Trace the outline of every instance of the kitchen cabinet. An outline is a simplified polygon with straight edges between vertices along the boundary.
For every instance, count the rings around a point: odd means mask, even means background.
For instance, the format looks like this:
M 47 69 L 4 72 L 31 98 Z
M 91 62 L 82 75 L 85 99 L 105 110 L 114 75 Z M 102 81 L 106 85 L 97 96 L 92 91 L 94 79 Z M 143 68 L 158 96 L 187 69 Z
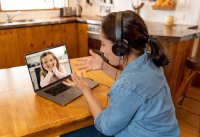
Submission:
M 17 66 L 19 65 L 21 61 L 19 57 L 20 57 L 20 53 L 18 38 L 17 33 L 17 29 L 10 29 L 6 30 L 0 30 L 0 68 L 5 68 L 13 66 Z
M 0 68 L 4 68 L 17 66 L 24 65 L 24 54 L 35 51 L 39 50 L 55 45 L 66 43 L 69 56 L 69 58 L 74 58 L 78 57 L 77 38 L 77 23 L 68 23 L 66 24 L 56 24 L 40 26 L 36 26 L 20 28 L 10 29 L 0 30 L 0 44 L 1 48 L 0 53 L 1 60 L 0 64 Z M 80 41 L 85 42 L 83 41 L 88 39 L 83 38 L 85 39 Z
M 88 35 L 87 31 L 88 29 L 88 25 L 84 23 L 79 23 L 77 24 L 78 36 L 78 50 L 79 48 L 78 52 L 78 56 L 80 57 L 87 56 L 88 54 Z
M 67 44 L 67 48 L 69 56 L 69 58 L 74 58 L 78 57 L 78 50 L 79 52 L 77 38 L 78 37 L 77 30 L 77 23 L 73 23 L 71 24 L 67 24 L 71 26 L 65 27 L 65 35 L 66 33 L 65 37 Z
M 24 58 L 23 60 L 24 56 L 23 55 L 28 53 L 42 49 L 46 47 L 45 42 L 45 41 L 47 37 L 45 35 L 45 29 L 43 28 L 46 28 L 42 26 L 38 26 L 36 27 L 31 27 L 21 28 L 17 29 L 17 34 L 19 43 L 20 51 L 20 56 L 21 54 L 20 59 L 21 61 L 19 65 L 23 65 L 24 63 Z
M 164 68 L 164 72 L 171 91 L 171 94 L 173 98 L 175 97 L 179 87 L 182 82 L 187 71 L 188 70 L 185 63 L 187 57 L 191 56 L 191 53 L 194 42 L 194 40 L 200 36 L 200 32 L 198 30 L 194 30 L 188 29 L 189 25 L 184 25 L 166 26 L 162 23 L 154 22 L 146 22 L 149 33 L 151 35 L 158 38 L 163 44 L 167 52 L 167 54 L 170 60 L 170 63 L 166 66 Z
M 71 58 L 77 57 L 77 34 L 76 23 L 70 23 L 68 24 L 56 24 L 52 25 L 38 26 L 22 28 L 18 29 L 18 34 L 21 52 L 21 54 L 28 53 L 34 51 L 35 51 L 46 48 L 52 46 L 61 44 L 66 43 L 69 56 Z
M 168 84 L 169 84 L 172 96 L 175 96 L 179 87 L 180 87 L 181 82 L 183 81 L 184 75 L 187 71 L 186 64 L 185 65 L 186 58 L 190 56 L 192 48 L 193 42 L 194 44 L 194 39 L 191 39 L 186 41 L 172 42 L 164 45 L 168 56 L 170 60 L 170 63 L 166 66 L 164 67 L 164 71 Z M 161 37 L 160 39 L 162 39 Z

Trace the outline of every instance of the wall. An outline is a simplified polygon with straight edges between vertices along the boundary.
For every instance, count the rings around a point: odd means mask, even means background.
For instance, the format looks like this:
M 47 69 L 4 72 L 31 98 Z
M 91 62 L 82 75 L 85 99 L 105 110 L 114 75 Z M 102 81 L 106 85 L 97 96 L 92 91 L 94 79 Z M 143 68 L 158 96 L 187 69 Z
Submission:
M 145 4 L 143 8 L 141 10 L 141 15 L 145 20 L 150 21 L 160 22 L 164 22 L 165 16 L 172 15 L 174 16 L 176 21 L 174 22 L 177 24 L 184 24 L 197 25 L 198 23 L 200 12 L 200 7 L 199 9 L 200 1 L 200 0 L 177 0 L 177 5 L 175 10 L 173 11 L 158 10 L 154 10 L 153 11 L 152 6 L 155 2 L 154 2 L 147 0 L 132 0 L 133 3 L 137 5 L 138 4 L 142 2 L 146 3 Z M 85 0 L 80 0 L 80 2 L 83 7 L 83 14 L 88 15 L 106 15 L 106 12 L 102 10 L 100 12 L 100 5 L 102 5 L 102 0 L 89 0 L 92 2 L 92 6 L 86 4 Z M 128 10 L 133 10 L 132 6 L 131 5 L 131 0 L 113 0 L 114 3 L 112 7 L 111 6 L 111 11 Z M 75 6 L 76 2 L 77 1 L 71 0 L 70 1 L 71 5 L 74 6 Z
M 57 10 L 46 10 L 42 11 L 38 10 L 36 11 L 23 11 L 15 16 L 14 19 L 26 19 L 39 18 L 43 18 L 58 17 L 59 15 L 59 11 Z M 7 20 L 7 14 L 12 15 L 10 16 L 14 15 L 15 12 L 0 12 L 0 20 L 3 21 Z
M 145 3 L 145 4 L 141 11 L 141 16 L 142 16 L 144 20 L 151 21 L 160 22 L 164 22 L 164 20 L 165 16 L 169 15 L 173 15 L 174 16 L 176 21 L 174 22 L 177 24 L 182 24 L 197 25 L 199 20 L 200 10 L 199 6 L 200 4 L 200 0 L 177 0 L 177 5 L 176 10 L 172 11 L 156 10 L 152 10 L 151 6 L 155 3 L 154 2 L 147 0 L 132 0 L 133 3 L 136 4 L 143 2 Z M 104 6 L 102 0 L 90 0 L 92 4 L 92 6 L 86 4 L 86 0 L 70 0 L 70 6 L 75 7 L 77 3 L 81 4 L 83 8 L 83 12 L 82 15 L 98 15 L 103 16 L 107 14 L 103 8 L 99 8 Z M 20 13 L 14 18 L 16 19 L 29 18 L 41 18 L 54 17 L 58 17 L 59 15 L 59 10 L 54 10 L 48 11 L 50 10 L 47 10 L 43 11 L 24 11 Z M 113 0 L 114 5 L 113 3 L 111 6 L 111 11 L 128 10 L 133 10 L 131 4 L 131 0 Z M 7 18 L 6 14 L 14 14 L 11 12 L 1 12 L 0 15 L 0 20 L 6 20 Z

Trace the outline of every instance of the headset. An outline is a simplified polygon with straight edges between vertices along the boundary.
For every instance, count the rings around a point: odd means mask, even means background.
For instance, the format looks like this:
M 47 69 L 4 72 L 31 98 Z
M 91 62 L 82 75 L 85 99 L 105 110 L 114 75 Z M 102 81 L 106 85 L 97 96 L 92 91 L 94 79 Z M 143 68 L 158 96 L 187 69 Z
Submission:
M 123 27 L 122 22 L 122 12 L 117 12 L 115 23 L 115 41 L 112 47 L 112 51 L 116 56 L 120 56 L 120 57 L 125 55 L 127 53 L 128 49 L 128 42 L 124 40 L 122 40 L 122 28 L 123 30 L 122 25 Z

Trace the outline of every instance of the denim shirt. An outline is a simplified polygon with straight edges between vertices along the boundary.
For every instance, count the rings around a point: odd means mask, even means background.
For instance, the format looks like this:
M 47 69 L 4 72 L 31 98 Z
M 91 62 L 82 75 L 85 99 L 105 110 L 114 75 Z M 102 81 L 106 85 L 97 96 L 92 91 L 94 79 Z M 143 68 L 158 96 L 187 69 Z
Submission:
M 155 66 L 153 62 L 149 57 L 149 55 L 145 50 L 144 54 L 139 57 L 126 66 L 118 79 L 112 86 L 108 94 L 109 99 L 109 103 L 102 113 L 101 113 L 95 118 L 94 123 L 95 127 L 101 132 L 106 135 L 110 136 L 121 137 L 179 137 L 179 129 L 177 121 L 175 114 L 175 109 L 171 97 L 170 90 L 167 83 L 163 72 L 163 68 Z

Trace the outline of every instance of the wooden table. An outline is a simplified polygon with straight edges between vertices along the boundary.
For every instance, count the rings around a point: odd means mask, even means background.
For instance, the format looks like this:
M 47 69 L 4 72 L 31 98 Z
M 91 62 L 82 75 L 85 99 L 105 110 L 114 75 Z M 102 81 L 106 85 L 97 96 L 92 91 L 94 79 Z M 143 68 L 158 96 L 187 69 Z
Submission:
M 35 94 L 31 82 L 28 72 L 27 66 L 22 66 L 8 69 L 1 69 L 0 72 L 0 136 L 12 137 L 19 136 L 39 136 L 43 137 L 50 136 L 56 136 L 88 126 L 93 123 L 93 119 L 91 114 L 87 103 L 84 97 L 82 96 L 77 99 L 69 104 L 63 107 L 56 104 L 50 101 Z M 102 84 L 95 88 L 93 90 L 94 95 L 100 100 L 101 104 L 105 107 L 107 103 L 107 93 L 110 89 L 104 85 L 112 86 L 113 80 L 101 70 L 87 73 L 83 73 L 85 77 L 89 77 Z M 71 63 L 73 71 L 77 71 L 77 69 L 74 65 L 76 59 L 72 59 Z M 79 70 L 78 74 L 81 72 Z

